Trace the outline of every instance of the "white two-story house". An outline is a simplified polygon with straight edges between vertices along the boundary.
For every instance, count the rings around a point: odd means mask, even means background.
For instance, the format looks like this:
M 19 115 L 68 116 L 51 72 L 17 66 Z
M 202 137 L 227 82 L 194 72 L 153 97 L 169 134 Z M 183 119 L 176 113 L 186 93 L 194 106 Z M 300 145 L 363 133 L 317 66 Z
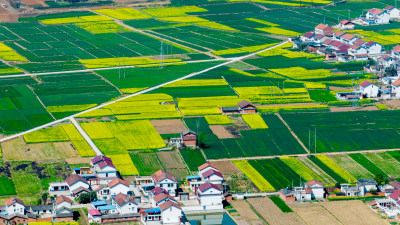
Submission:
M 82 191 L 89 192 L 90 185 L 88 183 L 85 178 L 82 177 L 76 174 L 73 174 L 68 177 L 67 177 L 65 181 L 68 185 L 71 195 L 75 197 L 75 196 L 79 196 L 80 193 L 82 193 Z
M 366 17 L 369 20 L 373 20 L 375 24 L 388 24 L 390 20 L 390 15 L 386 12 L 379 9 L 373 8 L 367 12 Z
M 394 6 L 389 5 L 385 7 L 384 10 L 385 12 L 389 14 L 390 19 L 395 19 L 400 18 L 400 11 L 399 9 L 394 7 Z
M 223 198 L 223 193 L 221 189 L 216 185 L 209 182 L 206 182 L 198 187 L 197 194 L 197 198 L 199 202 L 200 205 L 205 206 L 219 206 L 222 210 L 223 206 L 222 202 Z
M 138 205 L 130 196 L 120 193 L 119 193 L 112 198 L 112 204 L 115 205 L 116 208 L 119 214 L 128 214 L 137 213 L 138 211 Z
M 373 41 L 370 41 L 364 44 L 364 45 L 367 50 L 369 55 L 373 55 L 382 53 L 382 45 L 380 45 L 380 44 Z
M 174 196 L 178 187 L 178 183 L 175 177 L 168 173 L 162 170 L 160 170 L 151 175 L 151 176 L 154 183 L 155 187 L 159 187 L 165 189 L 170 194 Z
M 103 155 L 99 155 L 91 159 L 91 169 L 96 176 L 96 179 L 91 180 L 91 182 L 95 182 L 92 184 L 102 185 L 107 184 L 111 181 L 118 177 L 117 175 L 117 171 L 115 166 L 110 158 Z
M 25 206 L 23 201 L 22 200 L 15 197 L 13 197 L 11 198 L 6 200 L 5 203 L 5 211 L 6 211 L 8 215 L 15 214 L 20 214 L 24 215 L 25 210 Z
M 325 190 L 324 188 L 324 184 L 322 182 L 315 179 L 314 179 L 310 181 L 309 181 L 305 184 L 306 188 L 310 188 L 312 192 L 311 197 L 311 198 L 316 199 L 324 199 Z
M 176 203 L 171 201 L 167 201 L 158 206 L 161 211 L 161 220 L 163 224 L 170 224 L 172 223 L 177 224 L 181 222 L 182 218 L 182 210 L 180 206 Z
M 360 192 L 360 193 L 361 196 L 365 196 L 367 192 L 371 191 L 372 190 L 377 190 L 377 182 L 373 179 L 357 179 L 357 186 Z
M 359 90 L 362 94 L 364 98 L 374 98 L 378 96 L 380 88 L 376 84 L 371 82 L 367 80 L 366 80 L 359 84 Z
M 400 45 L 396 45 L 395 48 L 394 46 L 391 52 L 391 56 L 396 59 L 400 59 Z
M 400 97 L 400 80 L 398 80 L 394 81 L 391 85 L 392 89 L 392 93 L 396 93 L 395 94 L 396 97 Z

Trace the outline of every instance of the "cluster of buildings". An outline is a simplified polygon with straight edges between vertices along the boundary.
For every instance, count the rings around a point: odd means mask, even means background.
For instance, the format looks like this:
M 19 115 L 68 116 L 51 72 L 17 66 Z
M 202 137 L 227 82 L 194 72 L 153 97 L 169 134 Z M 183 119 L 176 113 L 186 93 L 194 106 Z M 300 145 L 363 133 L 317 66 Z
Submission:
M 340 189 L 330 188 L 326 188 L 322 182 L 314 179 L 305 183 L 304 186 L 300 186 L 289 189 L 283 189 L 279 191 L 279 195 L 284 201 L 289 202 L 304 201 L 321 200 L 325 199 L 329 197 L 360 197 L 369 195 L 371 191 L 378 191 L 377 182 L 373 179 L 357 179 L 357 183 L 355 185 L 347 184 L 349 183 L 340 184 Z
M 358 37 L 353 34 L 347 33 L 343 31 L 339 30 L 335 32 L 334 28 L 324 24 L 320 24 L 316 26 L 314 31 L 303 34 L 300 38 L 301 42 L 307 43 L 308 49 L 309 51 L 319 53 L 317 54 L 325 55 L 327 59 L 335 59 L 342 62 L 357 61 L 366 61 L 370 57 L 382 54 L 383 49 L 382 45 L 376 42 L 372 41 L 367 42 Z
M 368 11 L 365 15 L 361 15 L 358 19 L 354 20 L 354 22 L 359 24 L 366 25 L 373 25 L 386 24 L 390 23 L 391 18 L 392 19 L 399 19 L 400 17 L 400 13 L 399 9 L 393 6 L 389 5 L 383 9 L 379 9 L 373 8 Z
M 400 215 L 400 182 L 396 180 L 387 185 L 383 185 L 380 187 L 381 191 L 385 193 L 385 198 L 383 199 L 376 199 L 374 204 L 373 205 L 384 213 L 390 218 L 395 218 Z
M 51 205 L 25 205 L 23 201 L 15 197 L 10 198 L 5 201 L 5 206 L 0 206 L 0 224 L 25 224 L 33 222 L 54 222 L 73 221 L 74 219 L 73 212 L 71 208 L 73 202 L 68 198 L 64 196 L 60 196 L 53 201 Z
M 255 105 L 250 102 L 244 100 L 240 102 L 239 102 L 237 107 L 220 107 L 219 109 L 224 115 L 241 114 L 248 114 L 257 113 L 257 110 Z
M 89 222 L 100 223 L 123 222 L 141 221 L 145 223 L 148 221 L 154 221 L 165 224 L 181 224 L 185 219 L 185 213 L 198 212 L 216 212 L 223 211 L 223 202 L 224 187 L 223 185 L 224 179 L 218 168 L 208 162 L 200 166 L 198 175 L 187 177 L 187 183 L 180 185 L 176 178 L 169 173 L 162 170 L 156 172 L 150 176 L 138 176 L 130 183 L 120 178 L 114 165 L 111 159 L 105 156 L 101 155 L 91 159 L 90 167 L 75 168 L 72 175 L 66 178 L 64 182 L 58 182 L 50 183 L 49 192 L 51 196 L 59 196 L 54 204 L 58 204 L 61 199 L 69 202 L 69 208 L 70 210 L 73 199 L 78 197 L 85 193 L 95 193 L 96 198 L 92 200 L 88 209 L 88 216 Z M 54 211 L 53 206 L 47 205 L 43 205 L 41 211 L 36 207 L 25 208 L 27 213 L 32 208 L 34 212 L 41 212 L 45 209 L 49 208 L 51 212 L 58 221 L 61 214 L 60 210 Z M 193 134 L 190 132 L 183 132 L 186 134 Z M 9 214 L 4 214 L 8 219 Z M 24 223 L 27 221 L 20 221 Z

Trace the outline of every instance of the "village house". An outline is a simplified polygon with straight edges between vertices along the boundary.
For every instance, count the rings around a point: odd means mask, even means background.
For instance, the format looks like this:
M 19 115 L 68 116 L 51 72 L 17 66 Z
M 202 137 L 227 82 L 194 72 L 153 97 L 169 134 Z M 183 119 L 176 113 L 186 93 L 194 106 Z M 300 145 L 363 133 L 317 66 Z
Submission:
M 246 114 L 257 113 L 257 110 L 255 105 L 250 102 L 249 102 L 245 100 L 242 101 L 238 103 L 239 109 L 242 114 Z
M 16 213 L 24 215 L 25 211 L 25 206 L 22 200 L 19 199 L 15 197 L 13 197 L 5 201 L 5 210 L 9 216 L 11 214 L 16 214 Z
M 283 201 L 288 202 L 295 202 L 296 200 L 296 198 L 295 198 L 293 190 L 289 189 L 282 189 L 278 191 L 280 197 Z
M 312 39 L 312 41 L 316 44 L 321 44 L 324 40 L 328 39 L 328 37 L 324 35 L 320 34 L 315 35 Z
M 161 193 L 153 197 L 151 201 L 152 205 L 154 208 L 157 207 L 164 202 L 168 201 L 172 201 L 176 203 L 178 203 L 172 196 L 167 193 Z
M 356 186 L 350 186 L 352 185 L 345 183 L 347 184 L 341 184 L 341 192 L 344 193 L 343 197 L 356 197 L 360 196 L 360 191 L 358 187 Z M 341 194 L 336 194 L 339 195 Z
M 378 97 L 378 96 L 380 92 L 380 88 L 376 84 L 371 82 L 367 80 L 366 80 L 359 84 L 359 90 L 362 94 L 363 98 L 373 98 Z
M 90 189 L 90 187 L 87 181 L 82 177 L 76 174 L 73 174 L 68 177 L 67 177 L 65 181 L 68 185 L 68 187 L 70 191 L 71 196 L 78 197 L 81 193 L 86 192 L 90 192 L 89 187 Z
M 170 194 L 174 196 L 178 187 L 178 183 L 176 179 L 170 174 L 162 170 L 160 170 L 151 175 L 154 185 L 154 187 L 159 187 L 164 189 Z
M 373 24 L 388 24 L 390 19 L 390 15 L 388 13 L 381 10 L 380 9 L 372 8 L 373 9 L 369 10 L 365 16 L 366 20 L 366 22 L 368 25 Z
M 111 181 L 118 177 L 117 175 L 117 171 L 115 166 L 110 158 L 103 155 L 99 155 L 91 159 L 91 168 L 92 170 L 95 174 L 96 178 L 91 180 L 90 181 L 91 185 L 94 184 L 99 185 L 103 185 L 107 184 Z
M 368 54 L 367 53 L 367 50 L 364 48 L 358 45 L 352 45 L 348 50 L 348 54 L 354 56 L 363 54 L 364 55 Z
M 110 198 L 110 196 L 116 195 L 120 193 L 127 194 L 130 190 L 128 182 L 119 178 L 116 178 L 110 182 L 106 185 L 101 186 L 95 190 L 95 191 L 97 195 L 98 199 L 106 199 Z
M 115 205 L 118 212 L 118 213 L 122 215 L 136 213 L 138 212 L 138 204 L 129 196 L 125 194 L 121 193 L 118 194 L 112 197 L 112 204 Z
M 382 45 L 380 45 L 380 44 L 373 41 L 369 41 L 369 42 L 364 44 L 364 46 L 365 46 L 367 50 L 369 55 L 373 55 L 382 53 Z
M 196 175 L 186 177 L 188 185 L 190 186 L 190 189 L 196 193 L 198 187 L 206 182 L 209 182 L 217 185 L 221 188 L 222 188 L 222 184 L 224 180 L 222 173 L 220 173 L 218 168 L 212 164 L 208 162 L 206 162 L 198 167 L 198 174 Z
M 334 50 L 339 50 L 339 47 L 344 44 L 345 43 L 343 43 L 339 41 L 333 41 L 329 43 L 328 47 Z
M 222 184 L 224 180 L 222 173 L 218 172 L 220 171 L 212 170 L 208 170 L 200 174 L 200 176 L 203 182 L 210 182 L 210 183 L 222 185 Z
M 198 199 L 200 205 L 205 206 L 218 206 L 219 209 L 223 209 L 222 201 L 223 199 L 223 191 L 216 185 L 209 182 L 206 182 L 198 187 L 196 194 L 197 194 L 197 201 Z
M 176 203 L 171 201 L 166 201 L 159 206 L 159 208 L 161 211 L 161 220 L 163 224 L 178 223 L 180 223 L 182 220 L 182 210 L 180 206 Z
M 391 56 L 396 59 L 399 60 L 400 60 L 400 45 L 396 45 L 395 48 L 394 46 L 391 52 Z
M 394 7 L 394 6 L 389 5 L 385 7 L 384 10 L 385 12 L 389 14 L 390 19 L 395 19 L 400 18 L 400 11 L 399 9 Z
M 336 31 L 333 35 L 332 41 L 333 40 L 335 40 L 340 41 L 342 36 L 346 34 L 345 32 L 341 31 Z
M 400 97 L 400 80 L 397 80 L 391 84 L 392 92 L 393 93 L 395 94 L 395 97 Z
M 308 32 L 300 36 L 300 40 L 303 42 L 308 42 L 313 40 L 313 37 L 316 35 L 312 32 Z
M 189 130 L 188 130 L 181 133 L 181 137 L 183 145 L 187 147 L 193 147 L 197 146 L 197 136 L 196 132 Z
M 69 190 L 68 184 L 65 182 L 53 182 L 49 183 L 49 188 L 48 190 L 50 195 L 58 195 L 58 194 Z
M 377 190 L 377 182 L 373 179 L 357 179 L 357 186 L 360 192 L 360 196 L 365 196 L 367 192 L 371 191 L 372 190 Z
M 102 215 L 99 210 L 95 209 L 89 209 L 88 212 L 88 217 L 89 223 L 101 223 L 101 217 Z
M 386 68 L 391 66 L 394 65 L 395 62 L 393 58 L 389 55 L 384 55 L 379 58 L 380 64 L 384 66 Z
M 344 19 L 345 20 L 341 20 L 338 25 L 338 27 L 337 25 L 338 29 L 343 30 L 354 30 L 355 26 L 356 25 L 348 20 Z
M 362 39 L 358 38 L 360 39 L 358 39 L 354 41 L 354 45 L 356 45 L 364 47 L 364 44 L 368 43 Z
M 311 199 L 324 199 L 325 191 L 324 184 L 322 182 L 315 179 L 314 179 L 310 181 L 308 181 L 305 185 L 306 189 L 309 188 L 311 189 L 312 193 Z
M 334 31 L 335 32 L 334 28 L 331 27 L 327 25 L 323 24 L 320 24 L 315 27 L 315 34 L 321 34 L 327 36 L 333 36 Z
M 54 213 L 57 221 L 72 221 L 73 219 L 72 201 L 68 198 L 64 196 L 61 196 L 57 198 L 54 203 Z
M 356 36 L 352 34 L 347 33 L 342 36 L 341 37 L 341 41 L 347 44 L 348 45 L 353 45 L 354 43 L 358 38 Z

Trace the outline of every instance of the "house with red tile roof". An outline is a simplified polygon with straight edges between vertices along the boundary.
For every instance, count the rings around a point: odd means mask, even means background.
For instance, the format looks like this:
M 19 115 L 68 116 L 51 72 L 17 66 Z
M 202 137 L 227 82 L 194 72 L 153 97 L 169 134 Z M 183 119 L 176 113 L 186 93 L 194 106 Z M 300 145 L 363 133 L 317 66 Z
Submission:
M 366 80 L 359 84 L 359 90 L 364 98 L 374 98 L 379 96 L 380 90 L 379 86 L 374 83 L 369 81 L 370 80 Z
M 374 41 L 370 41 L 364 44 L 364 45 L 367 50 L 369 55 L 374 55 L 383 53 L 382 52 L 382 45 Z
M 24 215 L 25 210 L 25 206 L 23 201 L 20 199 L 15 197 L 11 197 L 5 201 L 5 210 L 7 213 L 8 214 L 16 214 L 16 213 Z
M 355 26 L 355 24 L 348 20 L 344 19 L 345 20 L 341 20 L 338 25 L 338 27 L 337 25 L 338 29 L 343 30 L 354 30 Z
M 115 166 L 110 158 L 103 155 L 99 155 L 91 159 L 91 169 L 94 173 L 96 177 L 95 179 L 90 180 L 91 184 L 101 185 L 105 185 L 116 178 L 118 178 L 117 171 Z
M 315 34 L 321 34 L 327 36 L 333 36 L 334 31 L 335 32 L 334 28 L 331 27 L 327 25 L 323 24 L 320 24 L 315 27 Z
M 348 50 L 348 54 L 353 56 L 363 54 L 367 54 L 367 49 L 359 45 L 351 45 L 349 49 Z
M 200 174 L 200 176 L 203 182 L 210 182 L 210 183 L 222 185 L 224 178 L 221 172 L 214 170 L 208 170 Z
M 159 208 L 161 211 L 161 220 L 162 224 L 177 224 L 181 222 L 182 220 L 182 209 L 177 203 L 170 201 L 166 201 L 159 206 Z
M 389 14 L 390 19 L 396 19 L 400 18 L 400 10 L 391 5 L 386 6 L 383 10 L 385 12 Z
M 367 20 L 371 20 L 375 23 L 373 24 L 388 24 L 390 20 L 390 15 L 386 12 L 382 10 L 374 8 L 370 9 L 365 16 Z
M 332 41 L 329 45 L 328 47 L 333 49 L 334 50 L 339 50 L 339 47 L 345 43 L 338 41 Z
M 203 206 L 211 206 L 218 207 L 218 205 L 220 209 L 223 209 L 223 203 L 222 205 L 223 195 L 223 191 L 216 185 L 209 182 L 207 182 L 198 187 L 198 189 L 196 193 L 199 204 Z
M 89 223 L 101 223 L 101 217 L 102 215 L 98 209 L 89 209 L 88 212 L 88 217 Z
M 396 94 L 395 95 L 395 97 L 400 97 L 400 80 L 398 80 L 394 81 L 391 85 L 392 89 L 392 93 Z M 400 183 L 398 186 L 398 188 L 393 185 L 393 181 L 391 185 L 400 190 L 399 187 L 400 189 Z M 394 183 L 397 184 L 398 184 L 398 183 Z
M 337 41 L 341 40 L 341 37 L 347 33 L 344 32 L 339 30 L 340 31 L 338 31 L 333 34 L 333 39 L 335 40 L 339 40 Z
M 159 187 L 164 189 L 170 194 L 174 196 L 178 187 L 178 183 L 175 177 L 168 173 L 162 170 L 159 170 L 151 175 L 153 182 L 155 187 Z
M 112 204 L 115 205 L 116 209 L 117 209 L 118 213 L 122 215 L 129 214 L 137 213 L 138 211 L 138 204 L 128 195 L 121 193 L 118 194 L 112 197 Z
M 315 179 L 309 181 L 305 184 L 306 192 L 307 194 L 307 189 L 309 189 L 309 193 L 311 190 L 311 198 L 314 199 L 324 199 L 325 191 L 324 185 L 322 182 Z
M 312 38 L 316 35 L 312 32 L 308 32 L 306 33 L 301 36 L 300 35 L 300 40 L 304 42 L 307 42 L 312 40 Z
M 359 38 L 357 37 L 356 36 L 352 34 L 347 33 L 342 36 L 341 37 L 341 41 L 349 45 L 355 44 L 353 43 Z
M 86 179 L 76 174 L 73 174 L 68 177 L 67 177 L 65 181 L 68 185 L 71 195 L 79 195 L 79 193 L 77 193 L 77 191 L 85 189 L 87 190 L 90 189 L 90 186 Z
M 396 46 L 392 48 L 391 55 L 393 58 L 398 59 L 400 60 L 400 45 L 396 45 Z

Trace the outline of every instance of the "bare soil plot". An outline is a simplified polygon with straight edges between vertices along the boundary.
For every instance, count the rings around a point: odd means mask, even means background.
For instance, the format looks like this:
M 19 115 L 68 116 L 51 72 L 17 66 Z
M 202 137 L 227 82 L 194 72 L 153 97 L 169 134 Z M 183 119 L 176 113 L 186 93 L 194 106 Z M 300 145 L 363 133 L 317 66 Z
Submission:
M 265 198 L 252 198 L 248 199 L 248 201 L 254 208 L 269 224 L 274 225 L 288 225 L 292 224 L 294 225 L 305 224 L 305 222 L 294 212 L 288 213 L 284 213 L 267 197 L 263 197 Z
M 226 126 L 222 125 L 210 125 L 209 127 L 218 138 L 221 139 L 235 138 L 236 136 L 231 133 L 231 132 L 226 129 Z
M 350 107 L 330 107 L 330 110 L 333 112 L 342 112 L 359 111 L 373 111 L 380 110 L 375 106 L 368 106 L 364 107 L 356 107 L 358 108 Z
M 260 220 L 260 219 L 250 207 L 250 206 L 246 201 L 242 200 L 237 200 L 229 202 L 231 203 L 231 204 L 234 208 L 240 215 L 241 216 L 235 219 L 242 220 Z
M 219 170 L 221 173 L 226 174 L 242 174 L 242 173 L 236 166 L 232 161 L 216 161 L 211 163 L 216 166 Z
M 331 213 L 339 220 L 344 224 L 352 225 L 356 225 L 375 224 L 373 225 L 382 224 L 389 224 L 384 220 L 379 217 L 379 215 L 372 210 L 366 205 L 359 200 L 355 200 L 351 201 L 342 201 L 324 202 L 320 204 Z
M 21 4 L 22 3 L 29 6 L 36 5 L 40 5 L 44 7 L 48 7 L 48 6 L 45 2 L 45 0 L 21 0 Z
M 12 161 L 31 161 L 47 159 L 53 159 L 76 158 L 80 158 L 79 154 L 75 151 L 70 142 L 62 142 L 44 143 L 26 144 L 22 137 L 2 143 L 1 145 L 4 159 Z
M 171 134 L 180 133 L 187 130 L 182 120 L 178 119 L 171 119 L 169 120 L 152 120 L 150 121 L 159 134 Z
M 186 165 L 185 164 L 182 160 L 180 156 L 178 151 L 166 151 L 162 152 L 157 152 L 157 154 L 161 162 L 166 170 L 171 169 L 186 169 Z
M 397 109 L 400 108 L 400 100 L 390 100 L 382 102 L 389 108 Z
M 83 164 L 90 163 L 91 161 L 91 157 L 81 158 L 75 157 L 73 158 L 66 158 L 65 161 L 69 164 Z
M 322 224 L 327 225 L 339 225 L 342 223 L 339 221 L 324 208 L 322 207 L 320 203 L 290 203 L 292 204 L 288 204 L 292 210 L 298 214 L 307 224 L 312 225 L 318 225 Z

